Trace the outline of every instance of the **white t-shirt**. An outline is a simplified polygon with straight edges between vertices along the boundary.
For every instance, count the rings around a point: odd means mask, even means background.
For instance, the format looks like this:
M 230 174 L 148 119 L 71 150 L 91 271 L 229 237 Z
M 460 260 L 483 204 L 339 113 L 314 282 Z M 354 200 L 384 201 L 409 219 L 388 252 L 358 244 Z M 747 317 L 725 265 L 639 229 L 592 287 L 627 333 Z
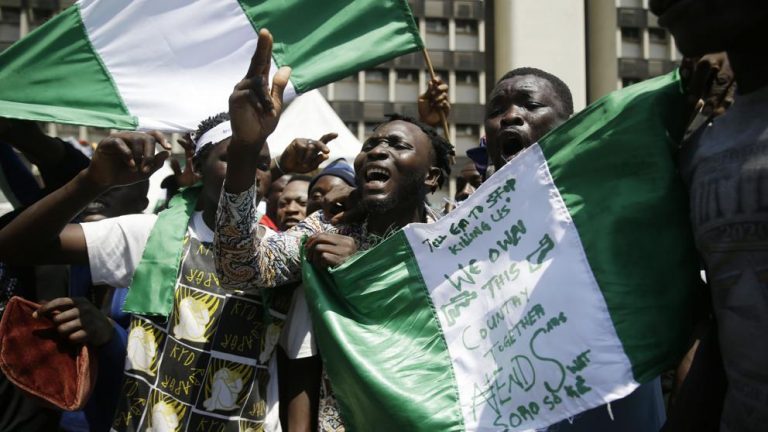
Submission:
M 85 237 L 93 284 L 105 284 L 117 287 L 125 287 L 130 286 L 134 273 L 141 259 L 149 236 L 158 216 L 154 214 L 134 214 L 113 218 L 105 219 L 100 221 L 81 224 Z M 201 212 L 195 212 L 192 217 L 188 229 L 190 236 L 204 242 L 213 242 L 213 231 L 204 223 Z
M 299 359 L 314 356 L 318 353 L 313 337 L 312 323 L 305 294 L 304 285 L 302 284 L 295 289 L 283 328 L 279 343 L 286 353 L 288 359 Z

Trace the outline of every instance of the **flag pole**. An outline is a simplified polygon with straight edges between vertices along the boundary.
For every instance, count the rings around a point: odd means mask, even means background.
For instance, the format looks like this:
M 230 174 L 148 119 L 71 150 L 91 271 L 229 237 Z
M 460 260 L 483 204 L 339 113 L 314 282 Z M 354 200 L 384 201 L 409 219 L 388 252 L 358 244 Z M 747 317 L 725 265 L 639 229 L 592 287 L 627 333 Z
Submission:
M 422 50 L 423 55 L 431 77 L 433 80 L 437 78 L 430 58 L 427 50 L 425 46 Z M 444 113 L 441 109 L 439 112 L 442 123 L 444 130 L 445 138 L 449 140 L 449 134 L 448 123 Z
M 426 47 L 422 47 L 422 52 L 431 77 L 433 80 L 437 78 L 430 58 Z M 449 130 L 447 119 L 443 111 L 440 109 L 439 113 L 444 131 L 444 135 L 447 141 L 450 143 Z M 451 156 L 450 159 L 451 164 L 455 163 L 455 156 Z M 452 147 L 454 145 L 451 143 Z

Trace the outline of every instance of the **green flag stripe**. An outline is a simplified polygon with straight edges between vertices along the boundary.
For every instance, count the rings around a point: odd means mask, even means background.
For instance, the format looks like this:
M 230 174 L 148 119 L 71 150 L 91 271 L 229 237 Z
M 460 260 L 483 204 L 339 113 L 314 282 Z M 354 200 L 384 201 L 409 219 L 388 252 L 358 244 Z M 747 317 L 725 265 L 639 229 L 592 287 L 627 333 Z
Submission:
M 316 1 L 294 0 L 268 1 L 239 0 L 242 7 L 255 29 L 268 28 L 274 36 L 273 58 L 278 66 L 288 65 L 293 68 L 291 79 L 297 92 L 301 93 L 348 76 L 358 70 L 378 65 L 394 57 L 418 50 L 423 47 L 416 24 L 406 0 L 328 0 Z
M 681 353 L 673 347 L 683 347 L 690 330 L 690 315 L 679 313 L 690 309 L 685 300 L 690 298 L 698 274 L 696 258 L 690 247 L 692 241 L 687 212 L 687 194 L 674 166 L 674 150 L 686 124 L 681 116 L 684 101 L 676 74 L 670 74 L 613 93 L 585 109 L 561 127 L 554 130 L 540 141 L 555 183 L 577 226 L 590 265 L 602 292 L 618 335 L 631 362 L 636 381 L 645 382 L 672 365 Z M 605 141 L 621 137 L 614 145 L 606 146 Z M 595 173 L 599 173 L 601 181 L 595 181 Z
M 52 19 L 0 54 L 0 112 L 9 117 L 102 127 L 133 129 L 137 123 L 136 118 L 130 115 L 99 55 L 94 52 L 80 17 L 78 5 L 74 5 Z M 58 73 L 62 69 L 68 69 L 68 74 Z M 20 96 L 24 102 L 15 101 Z
M 376 248 L 354 258 L 331 272 L 319 271 L 305 261 L 303 275 L 314 322 L 317 342 L 341 410 L 342 417 L 348 430 L 417 431 L 428 425 L 430 430 L 457 431 L 464 429 L 455 378 L 446 343 L 416 261 L 403 231 L 399 231 Z M 315 289 L 324 285 L 338 287 L 337 291 Z M 400 288 L 396 295 L 392 296 L 392 286 Z

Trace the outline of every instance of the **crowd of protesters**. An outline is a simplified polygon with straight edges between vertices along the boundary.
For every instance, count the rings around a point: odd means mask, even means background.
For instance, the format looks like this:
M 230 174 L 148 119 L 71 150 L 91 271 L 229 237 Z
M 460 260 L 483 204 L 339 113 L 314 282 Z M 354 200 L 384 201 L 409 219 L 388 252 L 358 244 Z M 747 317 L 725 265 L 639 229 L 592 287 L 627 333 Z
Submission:
M 449 179 L 455 154 L 450 143 L 434 128 L 451 112 L 446 84 L 434 78 L 419 99 L 419 119 L 394 114 L 383 120 L 366 140 L 353 163 L 327 160 L 336 135 L 331 133 L 315 139 L 298 136 L 277 159 L 270 158 L 268 138 L 279 121 L 290 68 L 279 69 L 268 87 L 272 35 L 262 29 L 251 67 L 230 96 L 228 113 L 211 113 L 191 135 L 180 141 L 187 155 L 184 168 L 174 161 L 174 174 L 164 181 L 170 197 L 160 214 L 146 213 L 148 177 L 165 163 L 171 146 L 160 133 L 119 132 L 101 141 L 90 159 L 61 139 L 46 137 L 35 123 L 0 118 L 0 164 L 19 208 L 0 218 L 0 302 L 17 295 L 42 304 L 34 316 L 49 318 L 67 344 L 93 346 L 100 363 L 92 394 L 80 411 L 62 413 L 27 395 L 0 374 L 0 431 L 129 431 L 150 423 L 153 430 L 237 430 L 344 431 L 331 384 L 323 370 L 302 281 L 302 255 L 317 268 L 335 267 L 411 222 L 433 222 L 468 198 L 492 173 L 575 113 L 570 89 L 561 79 L 532 65 L 506 72 L 487 96 L 484 139 L 467 153 L 472 162 L 457 168 L 456 193 L 447 203 L 432 202 L 429 197 Z M 768 8 L 759 2 L 733 1 L 684 2 L 652 0 L 650 5 L 686 57 L 679 70 L 690 101 L 690 127 L 679 149 L 679 171 L 689 188 L 691 220 L 709 300 L 700 306 L 699 325 L 677 370 L 644 384 L 627 397 L 544 429 L 550 431 L 768 431 L 768 255 L 765 251 L 768 215 L 768 62 L 763 55 L 768 28 Z M 46 187 L 39 187 L 17 153 L 36 165 Z M 148 304 L 142 296 L 165 299 L 163 304 Z

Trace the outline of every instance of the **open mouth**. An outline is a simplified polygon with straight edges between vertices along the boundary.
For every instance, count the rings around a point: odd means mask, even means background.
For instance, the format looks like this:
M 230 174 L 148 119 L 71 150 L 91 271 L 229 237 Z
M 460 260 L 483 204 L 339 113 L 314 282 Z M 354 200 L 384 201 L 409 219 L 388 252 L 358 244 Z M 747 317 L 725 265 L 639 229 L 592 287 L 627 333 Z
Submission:
M 528 143 L 521 133 L 513 130 L 506 130 L 501 133 L 500 148 L 501 155 L 504 160 L 508 161 L 514 157 L 518 153 L 525 148 Z
M 389 171 L 383 168 L 379 167 L 368 167 L 365 172 L 365 182 L 373 186 L 381 186 L 385 183 L 390 179 L 390 175 Z

